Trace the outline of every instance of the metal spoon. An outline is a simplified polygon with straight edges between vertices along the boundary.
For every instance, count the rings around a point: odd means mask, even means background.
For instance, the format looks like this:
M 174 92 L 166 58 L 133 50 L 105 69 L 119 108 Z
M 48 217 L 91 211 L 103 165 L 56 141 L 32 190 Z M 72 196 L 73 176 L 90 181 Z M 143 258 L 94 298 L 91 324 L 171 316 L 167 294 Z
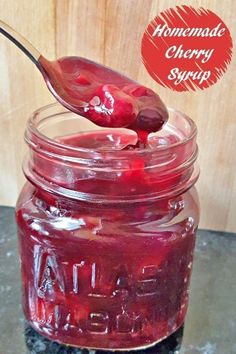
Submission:
M 145 131 L 147 126 L 147 132 L 157 131 L 164 124 L 168 117 L 166 108 L 158 95 L 153 91 L 142 86 L 136 82 L 123 75 L 104 66 L 84 58 L 78 57 L 66 57 L 53 61 L 48 60 L 27 40 L 21 35 L 5 23 L 0 20 L 0 32 L 10 40 L 24 52 L 29 57 L 39 70 L 43 76 L 48 88 L 58 101 L 68 109 L 89 119 L 98 125 L 109 127 L 130 127 L 134 130 L 140 129 Z

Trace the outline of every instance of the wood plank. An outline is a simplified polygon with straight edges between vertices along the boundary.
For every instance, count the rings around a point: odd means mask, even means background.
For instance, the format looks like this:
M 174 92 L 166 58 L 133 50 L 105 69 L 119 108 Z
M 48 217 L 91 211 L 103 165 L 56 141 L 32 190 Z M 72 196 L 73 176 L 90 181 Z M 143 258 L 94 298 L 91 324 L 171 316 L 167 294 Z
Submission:
M 67 55 L 75 55 L 89 58 L 94 61 L 103 62 L 104 54 L 105 23 L 104 19 L 105 17 L 105 0 L 74 0 L 60 1 L 60 0 L 56 2 L 56 33 L 57 37 L 56 42 L 56 53 L 58 58 Z
M 14 205 L 19 191 L 24 181 L 23 173 L 21 171 L 21 166 L 26 147 L 23 138 L 26 121 L 33 110 L 53 100 L 44 83 L 41 75 L 27 57 L 9 41 L 1 35 L 0 40 L 0 122 L 1 142 L 0 163 L 1 167 L 0 180 L 0 204 Z M 1 19 L 20 32 L 48 57 L 54 57 L 55 39 L 54 1 L 50 0 L 39 1 L 35 0 L 24 0 L 20 1 L 10 0 L 0 2 L 0 9 Z

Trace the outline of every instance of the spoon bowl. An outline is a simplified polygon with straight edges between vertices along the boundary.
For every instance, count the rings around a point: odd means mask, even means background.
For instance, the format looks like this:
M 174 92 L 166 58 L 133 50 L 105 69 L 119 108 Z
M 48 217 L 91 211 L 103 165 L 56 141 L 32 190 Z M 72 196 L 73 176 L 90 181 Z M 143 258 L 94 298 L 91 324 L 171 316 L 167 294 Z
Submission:
M 68 109 L 87 118 L 99 126 L 116 128 L 127 127 L 137 132 L 138 136 L 144 136 L 145 140 L 148 134 L 159 130 L 168 118 L 168 111 L 158 95 L 150 89 L 142 86 L 135 81 L 107 67 L 84 58 L 78 57 L 65 57 L 54 61 L 50 61 L 40 54 L 36 48 L 22 36 L 5 23 L 0 20 L 0 32 L 9 39 L 16 45 L 29 57 L 39 70 L 43 76 L 48 88 L 57 100 Z

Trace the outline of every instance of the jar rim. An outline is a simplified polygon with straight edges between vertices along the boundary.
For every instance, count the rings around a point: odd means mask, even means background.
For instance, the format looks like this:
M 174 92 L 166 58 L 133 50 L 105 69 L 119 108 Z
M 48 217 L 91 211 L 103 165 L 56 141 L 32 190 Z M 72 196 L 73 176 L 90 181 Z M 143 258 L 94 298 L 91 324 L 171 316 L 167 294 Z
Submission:
M 43 106 L 32 113 L 28 121 L 28 125 L 27 126 L 28 132 L 32 134 L 48 145 L 61 149 L 70 151 L 75 152 L 101 154 L 101 149 L 88 148 L 84 147 L 78 147 L 67 144 L 54 139 L 47 136 L 41 132 L 38 128 L 39 122 L 37 120 L 43 112 L 55 107 L 55 108 L 59 107 L 64 110 L 60 113 L 70 113 L 70 111 L 64 107 L 59 104 L 58 102 L 54 102 Z M 142 148 L 131 150 L 105 149 L 102 150 L 102 152 L 106 152 L 106 151 L 115 155 L 118 154 L 120 155 L 123 150 L 127 156 L 132 156 L 132 154 L 152 152 L 153 153 L 168 150 L 186 144 L 197 135 L 197 127 L 193 120 L 188 116 L 180 111 L 173 108 L 167 107 L 169 113 L 173 113 L 178 114 L 189 124 L 189 134 L 185 137 L 177 142 L 171 143 L 167 145 L 159 145 L 155 147 L 146 148 Z M 25 138 L 26 142 L 29 143 L 26 131 Z
M 197 158 L 198 152 L 196 141 L 197 129 L 193 120 L 184 114 L 174 109 L 169 108 L 170 116 L 169 122 L 165 125 L 166 129 L 160 130 L 160 134 L 156 135 L 158 144 L 163 137 L 178 131 L 178 139 L 165 145 L 150 146 L 150 148 L 140 149 L 94 149 L 82 147 L 76 147 L 59 141 L 60 136 L 67 136 L 67 131 L 77 134 L 92 131 L 95 127 L 94 133 L 104 128 L 92 125 L 87 128 L 88 119 L 85 125 L 72 113 L 58 103 L 54 103 L 36 110 L 30 117 L 25 134 L 25 139 L 30 148 L 28 156 L 23 165 L 23 170 L 26 177 L 33 185 L 38 186 L 43 190 L 77 200 L 99 203 L 114 203 L 151 201 L 167 196 L 180 194 L 190 188 L 197 180 L 199 173 L 198 167 L 195 163 Z M 132 187 L 133 179 L 129 179 L 131 170 L 134 175 L 141 176 L 135 188 Z M 91 186 L 98 179 L 105 188 L 97 189 L 96 182 L 91 189 Z M 127 183 L 123 183 L 125 174 L 127 178 Z M 140 175 L 138 171 L 142 171 L 145 173 Z M 61 125 L 62 131 L 57 130 Z M 77 116 L 82 119 L 87 119 Z

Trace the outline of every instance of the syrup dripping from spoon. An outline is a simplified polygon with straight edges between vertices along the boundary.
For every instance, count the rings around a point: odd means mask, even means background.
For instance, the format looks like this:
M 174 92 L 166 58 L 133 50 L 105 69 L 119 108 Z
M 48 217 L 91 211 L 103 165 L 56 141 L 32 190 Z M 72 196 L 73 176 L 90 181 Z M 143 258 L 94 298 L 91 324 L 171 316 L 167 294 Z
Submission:
M 150 89 L 141 85 L 127 77 L 107 67 L 84 58 L 78 57 L 65 57 L 54 61 L 50 61 L 40 54 L 37 49 L 23 37 L 4 22 L 0 21 L 0 32 L 13 42 L 16 45 L 29 57 L 39 70 L 43 76 L 48 88 L 57 100 L 68 109 L 78 114 L 83 116 L 96 124 L 103 127 L 117 128 L 126 127 L 135 131 L 138 135 L 140 143 L 144 145 L 149 133 L 158 131 L 167 120 L 168 116 L 167 110 L 164 104 L 156 93 Z

